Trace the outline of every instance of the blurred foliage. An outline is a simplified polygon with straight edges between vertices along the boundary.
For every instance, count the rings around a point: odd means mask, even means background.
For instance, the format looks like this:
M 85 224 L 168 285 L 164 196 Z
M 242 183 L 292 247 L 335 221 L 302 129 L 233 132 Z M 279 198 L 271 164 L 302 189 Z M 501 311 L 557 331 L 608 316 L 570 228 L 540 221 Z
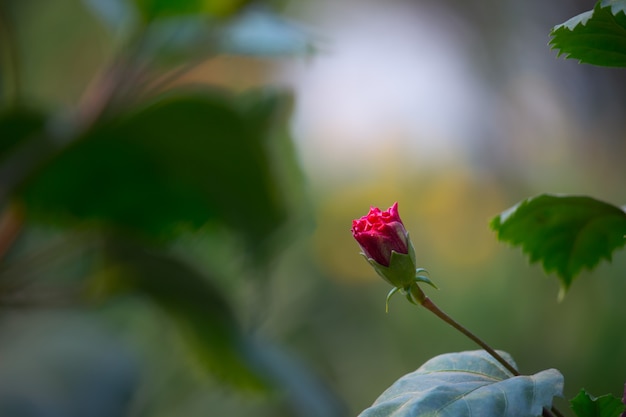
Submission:
M 266 381 L 262 381 L 263 376 L 255 373 L 251 364 L 245 362 L 246 356 L 245 338 L 229 303 L 212 284 L 210 280 L 175 258 L 142 248 L 131 245 L 127 242 L 108 239 L 104 249 L 106 261 L 98 273 L 97 279 L 91 282 L 90 294 L 97 299 L 104 300 L 112 296 L 126 293 L 144 295 L 165 311 L 174 319 L 182 334 L 190 340 L 190 345 L 195 348 L 202 363 L 214 374 L 223 380 L 239 386 L 258 389 L 263 387 Z
M 284 221 L 285 209 L 271 174 L 272 162 L 267 154 L 268 132 L 272 125 L 272 119 L 280 109 L 276 104 L 278 98 L 269 97 L 256 105 L 265 110 L 262 114 L 244 114 L 225 96 L 211 92 L 196 92 L 175 97 L 163 97 L 139 110 L 130 112 L 102 126 L 95 127 L 43 164 L 17 191 L 31 215 L 51 223 L 98 222 L 110 227 L 137 232 L 145 237 L 171 238 L 186 224 L 193 230 L 210 221 L 224 222 L 247 238 L 250 244 L 256 244 Z
M 5 308 L 27 307 L 101 313 L 104 320 L 121 300 L 136 298 L 162 312 L 195 357 L 204 374 L 232 389 L 252 390 L 267 398 L 268 407 L 287 408 L 292 416 L 342 415 L 343 406 L 334 393 L 306 366 L 283 349 L 246 329 L 237 299 L 256 280 L 268 281 L 274 260 L 294 233 L 289 223 L 303 220 L 291 212 L 303 204 L 298 166 L 286 131 L 292 104 L 289 92 L 270 89 L 237 93 L 215 86 L 169 86 L 204 59 L 221 54 L 222 44 L 258 53 L 253 35 L 238 36 L 248 25 L 244 19 L 231 26 L 216 19 L 246 14 L 244 1 L 160 1 L 110 2 L 88 1 L 86 5 L 115 31 L 122 29 L 113 22 L 118 18 L 135 27 L 126 28 L 108 64 L 103 64 L 72 108 L 38 106 L 22 97 L 21 57 L 14 27 L 27 6 L 2 2 L 0 21 L 3 32 L 2 77 L 4 107 L 0 115 L 0 152 L 4 216 L 0 231 L 2 294 Z M 104 401 L 108 405 L 88 414 L 78 401 L 71 413 L 16 390 L 0 394 L 0 408 L 11 415 L 32 416 L 143 415 L 154 407 L 146 405 L 135 411 L 140 379 L 134 374 L 108 372 L 110 384 L 88 393 L 92 405 Z M 76 363 L 81 388 L 44 367 L 45 378 L 58 378 L 64 389 L 77 395 L 90 387 L 90 379 L 104 377 L 98 356 Z M 192 235 L 213 235 L 205 252 L 192 256 L 175 247 Z M 288 24 L 270 10 L 262 11 L 264 32 L 283 34 Z M 284 40 L 295 48 L 281 48 L 281 54 L 299 53 L 308 39 L 305 33 L 293 29 Z M 40 384 L 34 394 L 63 396 Z M 138 360 L 131 357 L 122 369 L 135 370 Z M 184 31 L 195 18 L 195 28 L 181 37 L 171 36 Z M 216 42 L 240 36 L 239 41 Z M 198 55 L 188 45 L 199 45 Z M 224 285 L 224 277 L 236 285 Z M 132 307 L 121 308 L 132 315 Z M 160 59 L 166 54 L 177 59 Z M 289 35 L 298 41 L 289 43 Z

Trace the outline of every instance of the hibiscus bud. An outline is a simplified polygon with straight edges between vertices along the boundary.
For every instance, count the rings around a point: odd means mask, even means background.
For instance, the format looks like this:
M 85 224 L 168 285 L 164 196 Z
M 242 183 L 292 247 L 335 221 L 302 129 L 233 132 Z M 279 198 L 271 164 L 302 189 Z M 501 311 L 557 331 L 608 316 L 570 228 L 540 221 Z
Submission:
M 387 211 L 382 211 L 378 208 L 372 207 L 367 215 L 352 221 L 352 234 L 360 246 L 363 254 L 379 275 L 396 288 L 407 288 L 415 281 L 416 271 L 415 253 L 409 235 L 400 218 L 396 202 Z

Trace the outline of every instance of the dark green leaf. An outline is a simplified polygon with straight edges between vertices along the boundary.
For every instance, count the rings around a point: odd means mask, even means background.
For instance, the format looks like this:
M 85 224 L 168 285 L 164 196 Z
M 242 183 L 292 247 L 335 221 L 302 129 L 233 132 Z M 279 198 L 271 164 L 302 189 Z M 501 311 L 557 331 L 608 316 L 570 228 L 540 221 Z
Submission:
M 33 111 L 27 110 L 11 110 L 11 111 L 0 113 L 0 162 L 6 158 L 8 153 L 12 152 L 21 142 L 32 138 L 36 135 L 40 133 L 44 126 L 45 122 L 44 116 Z
M 266 238 L 285 219 L 285 208 L 278 187 L 267 145 L 268 130 L 276 121 L 274 112 L 268 109 L 261 118 L 263 123 L 240 108 L 236 100 L 216 93 L 198 92 L 167 97 L 143 108 L 109 125 L 97 128 L 60 153 L 31 177 L 21 189 L 21 195 L 32 218 L 63 225 L 93 223 L 137 233 L 150 237 L 168 237 L 182 229 L 199 227 L 209 221 L 220 222 L 243 234 L 253 246 Z
M 576 16 L 564 23 L 554 27 L 551 32 L 552 38 L 550 42 L 551 47 L 558 50 L 558 56 L 564 54 L 567 58 L 576 59 L 580 62 L 601 66 L 622 67 L 626 66 L 626 0 L 601 0 L 596 3 L 594 9 Z
M 568 288 L 577 274 L 584 268 L 593 268 L 603 259 L 610 260 L 613 251 L 626 243 L 626 213 L 619 207 L 585 196 L 562 196 L 545 194 L 525 200 L 494 218 L 491 222 L 491 227 L 497 234 L 499 240 L 518 246 L 529 256 L 531 262 L 541 262 L 546 272 L 556 272 L 560 279 L 563 290 Z
M 625 408 L 620 399 L 610 394 L 604 395 L 596 398 L 587 393 L 583 388 L 577 396 L 570 401 L 571 406 L 578 417 L 619 417 Z
M 50 155 L 55 150 L 56 146 L 53 141 L 49 140 L 48 135 L 45 131 L 46 118 L 43 114 L 25 109 L 14 109 L 0 114 L 0 205 L 4 205 L 8 197 L 13 193 L 15 189 L 29 174 L 33 169 Z
M 445 354 L 431 359 L 414 372 L 406 375 L 398 380 L 377 399 L 372 406 L 361 413 L 360 417 L 473 417 L 479 416 L 502 417 L 533 417 L 541 415 L 543 407 L 550 407 L 554 396 L 562 395 L 563 377 L 557 370 L 549 369 L 530 376 L 513 376 L 500 364 L 487 353 L 482 350 Z M 508 362 L 514 363 L 508 354 L 499 352 Z

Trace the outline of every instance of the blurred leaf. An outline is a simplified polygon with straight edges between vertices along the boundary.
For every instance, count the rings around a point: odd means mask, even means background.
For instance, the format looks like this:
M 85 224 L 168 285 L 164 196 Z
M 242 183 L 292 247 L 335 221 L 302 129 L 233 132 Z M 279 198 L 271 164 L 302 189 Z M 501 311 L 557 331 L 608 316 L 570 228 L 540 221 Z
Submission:
M 604 395 L 596 398 L 587 393 L 583 388 L 577 396 L 570 401 L 571 406 L 578 417 L 619 417 L 625 408 L 620 399 L 610 394 Z
M 626 67 L 626 0 L 602 0 L 597 2 L 593 10 L 581 14 L 572 18 L 566 22 L 554 27 L 550 34 L 552 38 L 550 42 L 551 47 L 558 50 L 558 56 L 565 54 L 566 58 L 579 60 L 579 62 L 602 66 L 619 67 Z
M 560 279 L 563 290 L 567 290 L 574 278 L 582 269 L 595 267 L 602 258 L 610 261 L 613 251 L 626 243 L 626 213 L 619 207 L 585 196 L 561 196 L 544 194 L 525 200 L 492 219 L 490 226 L 497 234 L 499 240 L 521 247 L 524 253 L 528 254 L 531 262 L 541 261 L 545 272 L 555 271 Z
M 222 381 L 244 388 L 258 389 L 266 386 L 267 382 L 265 377 L 257 372 L 249 355 L 250 347 L 241 331 L 233 311 L 224 297 L 208 278 L 184 263 L 163 253 L 145 248 L 118 239 L 109 241 L 107 245 L 108 267 L 96 276 L 90 287 L 90 293 L 103 301 L 108 297 L 127 293 L 146 296 L 169 315 L 197 358 L 208 371 Z
M 0 114 L 0 206 L 4 206 L 15 187 L 25 179 L 32 171 L 39 164 L 55 151 L 56 144 L 50 140 L 45 128 L 47 120 L 44 115 L 34 111 L 25 109 L 13 109 Z
M 285 219 L 285 208 L 272 173 L 272 162 L 266 151 L 267 129 L 259 128 L 257 119 L 253 120 L 236 107 L 236 99 L 214 92 L 200 92 L 171 95 L 130 114 L 111 124 L 99 127 L 76 141 L 33 175 L 20 191 L 29 213 L 36 219 L 63 225 L 91 222 L 156 238 L 167 238 L 189 227 L 196 228 L 210 221 L 222 222 L 242 234 L 252 246 L 258 246 Z M 273 117 L 272 111 L 264 117 Z
M 314 44 L 311 36 L 305 29 L 294 22 L 266 10 L 258 9 L 251 9 L 241 14 L 218 33 L 219 38 L 218 43 L 219 50 L 228 53 L 267 56 L 278 56 L 308 54 L 314 50 Z
M 301 215 L 303 210 L 302 203 L 306 197 L 303 185 L 305 180 L 290 133 L 289 123 L 293 108 L 293 96 L 289 94 L 282 94 L 275 91 L 264 89 L 262 90 L 254 90 L 240 96 L 238 103 L 238 108 L 245 116 L 248 121 L 247 128 L 253 131 L 267 132 L 267 152 L 273 162 L 271 166 L 273 176 L 280 185 L 282 200 Z
M 343 405 L 333 392 L 306 367 L 282 350 L 244 332 L 227 300 L 211 282 L 210 277 L 192 268 L 185 263 L 164 253 L 134 245 L 127 240 L 122 241 L 109 239 L 107 244 L 108 264 L 95 278 L 91 284 L 89 294 L 103 300 L 109 297 L 122 294 L 133 294 L 147 297 L 170 316 L 194 355 L 208 372 L 224 382 L 243 389 L 276 389 L 282 393 L 288 393 L 288 401 L 301 417 L 337 417 L 345 415 Z
M 4 160 L 10 152 L 14 150 L 23 140 L 27 140 L 38 134 L 43 128 L 46 120 L 43 115 L 30 110 L 20 109 L 14 109 L 0 113 L 0 161 Z
M 480 350 L 440 355 L 429 360 L 415 371 L 400 378 L 377 399 L 372 406 L 361 413 L 359 417 L 410 417 L 443 416 L 466 417 L 484 416 L 497 417 L 533 417 L 541 415 L 543 407 L 550 407 L 554 396 L 562 396 L 563 376 L 555 369 L 545 370 L 531 376 L 513 376 L 487 353 Z M 514 363 L 508 354 L 500 352 L 507 361 Z
M 199 15 L 206 14 L 210 16 L 223 17 L 229 16 L 239 11 L 249 0 L 132 0 L 135 4 L 146 21 L 151 21 L 159 18 L 176 16 L 191 15 Z

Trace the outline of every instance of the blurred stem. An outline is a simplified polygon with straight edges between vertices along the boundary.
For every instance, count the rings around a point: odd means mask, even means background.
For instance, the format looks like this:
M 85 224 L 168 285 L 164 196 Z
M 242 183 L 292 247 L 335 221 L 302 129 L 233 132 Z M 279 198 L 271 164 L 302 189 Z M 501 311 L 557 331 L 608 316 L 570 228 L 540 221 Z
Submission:
M 515 376 L 519 376 L 520 375 L 519 371 L 508 362 L 485 342 L 466 328 L 443 311 L 425 295 L 417 283 L 413 283 L 410 288 L 410 294 L 413 299 L 414 300 L 448 324 L 466 336 L 481 347 Z M 558 417 L 563 417 L 560 411 L 552 406 L 551 411 L 546 408 L 544 408 L 542 413 L 543 417 L 551 417 L 555 415 Z
M 0 60 L 5 62 L 3 69 L 4 76 L 2 81 L 9 93 L 6 95 L 11 97 L 7 99 L 11 106 L 17 106 L 21 93 L 21 84 L 19 70 L 19 62 L 16 41 L 7 15 L 6 6 L 3 9 L 0 2 L 0 47 L 3 51 L 3 55 Z

